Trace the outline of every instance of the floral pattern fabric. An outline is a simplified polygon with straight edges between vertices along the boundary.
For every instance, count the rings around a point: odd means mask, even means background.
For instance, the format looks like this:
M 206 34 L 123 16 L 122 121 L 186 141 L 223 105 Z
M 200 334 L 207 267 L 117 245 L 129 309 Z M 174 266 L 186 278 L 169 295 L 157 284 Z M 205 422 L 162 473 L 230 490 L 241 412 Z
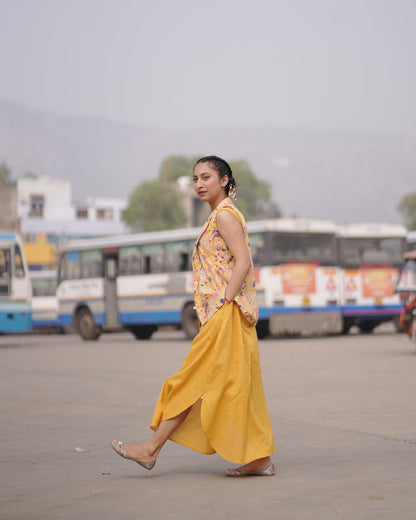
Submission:
M 216 220 L 218 212 L 224 210 L 231 211 L 241 223 L 249 252 L 251 257 L 251 252 L 246 225 L 243 215 L 234 205 L 230 199 L 226 198 L 214 209 L 200 234 L 193 251 L 192 264 L 194 275 L 194 301 L 199 321 L 203 326 L 225 303 L 224 297 L 226 288 L 232 274 L 235 260 L 218 230 Z M 258 318 L 258 309 L 256 301 L 256 294 L 254 270 L 252 265 L 239 291 L 233 300 L 237 303 L 243 315 L 252 326 L 256 325 Z

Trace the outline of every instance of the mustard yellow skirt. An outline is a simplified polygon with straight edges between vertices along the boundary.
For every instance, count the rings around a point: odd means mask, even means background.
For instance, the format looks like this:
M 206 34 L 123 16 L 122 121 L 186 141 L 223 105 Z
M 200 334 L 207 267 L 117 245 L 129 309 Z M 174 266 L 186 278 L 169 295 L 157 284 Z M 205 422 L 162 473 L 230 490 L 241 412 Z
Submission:
M 157 402 L 151 424 L 151 429 L 156 430 L 161 421 L 172 418 L 192 406 L 191 411 L 177 430 L 171 435 L 170 439 L 182 445 L 201 453 L 210 454 L 216 453 L 232 463 L 243 464 L 258 458 L 271 455 L 275 450 L 271 423 L 266 403 L 261 375 L 257 335 L 254 327 L 248 323 L 241 313 L 237 304 L 233 303 L 221 307 L 206 324 L 201 327 L 199 334 L 195 338 L 179 372 L 165 380 Z

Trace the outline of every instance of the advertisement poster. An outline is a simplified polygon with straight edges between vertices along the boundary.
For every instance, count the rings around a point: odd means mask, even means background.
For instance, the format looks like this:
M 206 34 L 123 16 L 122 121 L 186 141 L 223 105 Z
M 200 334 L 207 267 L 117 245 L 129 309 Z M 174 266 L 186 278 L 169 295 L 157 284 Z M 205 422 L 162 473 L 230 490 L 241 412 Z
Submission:
M 280 271 L 281 269 L 282 284 L 283 294 L 303 294 L 314 293 L 316 289 L 315 282 L 315 264 L 287 264 L 281 266 Z
M 363 297 L 374 297 L 378 298 L 390 296 L 394 295 L 394 269 L 390 268 L 363 268 L 361 271 L 361 275 L 363 291 Z

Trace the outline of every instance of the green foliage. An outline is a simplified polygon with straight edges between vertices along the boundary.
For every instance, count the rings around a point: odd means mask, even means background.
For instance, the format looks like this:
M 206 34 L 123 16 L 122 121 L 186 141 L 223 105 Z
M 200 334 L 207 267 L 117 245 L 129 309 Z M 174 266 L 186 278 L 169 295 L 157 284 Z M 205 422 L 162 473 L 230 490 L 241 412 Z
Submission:
M 416 230 L 416 192 L 412 192 L 403 196 L 397 208 L 401 214 L 406 226 L 410 230 Z
M 181 205 L 181 197 L 176 188 L 176 182 L 179 177 L 192 175 L 193 167 L 199 156 L 172 155 L 165 158 L 161 166 L 157 180 L 143 182 L 134 189 L 130 195 L 127 209 L 123 215 L 123 219 L 134 231 L 150 231 L 179 228 L 187 225 L 189 219 Z M 271 185 L 266 182 L 259 180 L 245 160 L 238 160 L 230 163 L 236 181 L 238 185 L 236 205 L 240 208 L 247 220 L 266 218 L 275 218 L 281 216 L 279 208 L 271 199 Z
M 252 170 L 248 163 L 244 160 L 240 160 L 230 162 L 234 177 L 237 184 L 237 199 L 236 204 L 242 212 L 247 220 L 252 220 L 264 218 L 277 218 L 281 216 L 281 212 L 277 205 L 271 200 L 271 187 L 270 183 L 259 180 Z
M 0 185 L 5 185 L 10 183 L 11 181 L 11 171 L 8 167 L 4 161 L 0 164 Z
M 180 197 L 174 185 L 159 180 L 154 181 L 146 181 L 138 185 L 133 191 L 130 196 L 127 208 L 123 214 L 123 221 L 127 223 L 134 231 L 151 231 L 173 229 L 185 226 L 187 219 L 186 215 L 180 203 Z
M 180 155 L 171 155 L 164 159 L 161 166 L 159 173 L 159 180 L 167 182 L 172 183 L 176 182 L 179 177 L 184 176 L 191 176 L 193 171 L 193 167 L 198 157 L 191 157 Z

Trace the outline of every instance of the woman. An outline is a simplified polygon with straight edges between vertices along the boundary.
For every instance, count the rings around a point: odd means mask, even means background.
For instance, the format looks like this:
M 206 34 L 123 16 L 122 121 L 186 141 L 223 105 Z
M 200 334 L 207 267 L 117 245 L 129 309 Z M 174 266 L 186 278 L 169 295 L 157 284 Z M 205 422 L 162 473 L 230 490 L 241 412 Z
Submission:
M 193 178 L 194 188 L 200 199 L 210 205 L 212 212 L 195 245 L 192 262 L 194 273 L 194 299 L 201 330 L 195 338 L 179 372 L 166 380 L 157 402 L 151 424 L 154 433 L 150 440 L 140 445 L 127 444 L 114 440 L 111 447 L 120 455 L 136 462 L 147 469 L 152 469 L 165 442 L 169 439 L 204 454 L 218 453 L 225 459 L 242 466 L 225 471 L 227 476 L 270 476 L 276 474 L 270 456 L 274 451 L 273 433 L 263 390 L 255 325 L 259 316 L 255 298 L 255 280 L 247 231 L 243 217 L 228 196 L 235 196 L 235 181 L 230 167 L 227 162 L 216 156 L 207 156 L 198 160 L 194 167 Z

